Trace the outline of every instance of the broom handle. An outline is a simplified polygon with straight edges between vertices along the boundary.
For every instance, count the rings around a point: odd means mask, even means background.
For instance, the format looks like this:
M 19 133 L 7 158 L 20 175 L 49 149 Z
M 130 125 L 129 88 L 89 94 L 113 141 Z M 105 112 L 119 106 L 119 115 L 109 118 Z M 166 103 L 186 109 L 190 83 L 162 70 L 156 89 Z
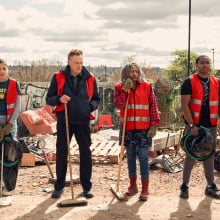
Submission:
M 70 148 L 69 133 L 69 129 L 68 118 L 67 109 L 67 105 L 68 104 L 64 103 L 65 109 L 65 116 L 66 132 L 67 138 L 68 154 L 69 169 L 70 173 L 70 182 L 72 197 L 73 200 L 74 198 L 73 184 L 72 177 L 72 168 L 71 163 Z
M 54 175 L 51 169 L 47 156 L 44 150 L 42 149 L 43 154 L 45 159 L 46 164 L 49 170 L 51 177 L 52 178 L 54 179 Z
M 121 142 L 121 149 L 119 163 L 118 171 L 117 184 L 116 192 L 120 191 L 119 190 L 120 177 L 121 173 L 122 160 L 124 149 L 124 142 L 125 134 L 126 126 L 127 114 L 128 104 L 130 92 L 130 88 L 128 92 L 128 97 L 127 97 L 125 109 L 123 123 L 122 139 Z
M 3 189 L 2 191 L 3 185 L 3 168 L 4 164 L 3 166 L 4 160 L 4 143 L 2 140 L 2 153 L 1 157 L 2 155 L 1 162 L 1 186 L 0 187 L 1 189 L 0 194 L 1 192 L 0 197 L 2 197 L 2 193 Z

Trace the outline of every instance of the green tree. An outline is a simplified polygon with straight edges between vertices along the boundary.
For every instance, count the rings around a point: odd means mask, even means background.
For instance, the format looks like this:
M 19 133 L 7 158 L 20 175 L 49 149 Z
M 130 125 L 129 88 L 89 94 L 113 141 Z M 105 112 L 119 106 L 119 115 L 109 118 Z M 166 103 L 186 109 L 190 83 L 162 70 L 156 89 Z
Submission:
M 164 68 L 164 73 L 170 80 L 175 81 L 181 81 L 188 76 L 188 64 L 187 66 L 188 60 L 188 51 L 186 50 L 177 50 L 171 53 L 171 54 L 174 58 L 170 63 L 170 64 L 165 70 Z M 198 56 L 199 55 L 194 52 L 191 52 L 190 55 L 190 74 L 192 74 L 196 72 L 197 70 L 195 65 L 195 61 Z

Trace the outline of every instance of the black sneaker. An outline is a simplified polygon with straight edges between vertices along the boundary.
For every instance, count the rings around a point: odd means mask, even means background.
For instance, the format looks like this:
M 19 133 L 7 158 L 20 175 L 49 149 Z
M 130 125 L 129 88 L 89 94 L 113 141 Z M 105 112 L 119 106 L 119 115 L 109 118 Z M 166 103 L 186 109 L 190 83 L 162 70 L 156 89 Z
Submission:
M 180 197 L 184 199 L 188 199 L 188 186 L 187 185 L 183 183 L 180 188 L 181 192 L 180 195 Z
M 94 195 L 91 190 L 89 191 L 85 191 L 83 192 L 84 198 L 85 196 L 88 200 L 89 199 L 94 197 Z
M 59 190 L 55 190 L 52 192 L 52 196 L 50 197 L 55 198 L 60 198 L 63 192 L 63 189 Z
M 210 187 L 208 186 L 206 186 L 205 193 L 206 195 L 212 197 L 213 198 L 220 199 L 220 190 L 218 190 L 216 184 L 213 183 Z

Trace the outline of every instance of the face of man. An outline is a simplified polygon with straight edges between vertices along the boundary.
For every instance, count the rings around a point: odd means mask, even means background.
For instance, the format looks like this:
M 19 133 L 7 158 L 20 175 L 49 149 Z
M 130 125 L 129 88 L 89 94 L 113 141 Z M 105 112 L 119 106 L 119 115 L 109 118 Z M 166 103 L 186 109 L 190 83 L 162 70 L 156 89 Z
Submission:
M 70 57 L 68 61 L 69 67 L 70 65 L 71 75 L 76 76 L 81 72 L 83 65 L 83 56 L 79 55 L 80 56 L 74 55 Z
M 201 57 L 196 65 L 197 69 L 198 69 L 198 73 L 202 75 L 208 75 L 208 72 L 209 74 L 211 64 L 210 63 L 210 59 L 207 57 Z
M 138 68 L 134 65 L 130 68 L 129 77 L 130 78 L 134 81 L 132 82 L 136 82 L 138 79 L 138 75 L 139 77 L 138 72 Z
M 0 81 L 5 81 L 7 77 L 8 71 L 7 65 L 3 63 L 0 63 Z

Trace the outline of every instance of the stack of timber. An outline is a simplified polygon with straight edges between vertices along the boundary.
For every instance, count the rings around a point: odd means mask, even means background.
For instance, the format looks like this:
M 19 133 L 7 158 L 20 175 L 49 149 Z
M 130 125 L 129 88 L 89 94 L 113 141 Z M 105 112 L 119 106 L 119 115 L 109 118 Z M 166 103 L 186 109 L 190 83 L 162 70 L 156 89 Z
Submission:
M 104 141 L 94 141 L 91 146 L 90 148 L 92 153 L 92 157 L 93 163 L 108 164 L 118 163 L 119 161 L 120 154 L 121 150 L 121 146 L 119 146 L 118 141 L 114 140 L 108 140 Z M 156 151 L 166 149 L 164 148 L 175 147 L 179 142 L 179 135 L 176 133 L 169 133 L 168 143 L 167 141 L 168 133 L 169 132 L 157 132 L 157 135 L 153 138 L 152 145 L 152 151 Z M 78 143 L 74 142 L 71 147 L 71 157 L 73 162 L 79 162 L 79 152 Z M 125 152 L 123 152 L 123 157 L 125 154 Z
M 111 163 L 110 164 L 118 163 L 120 155 L 121 149 L 121 148 L 118 143 L 118 141 L 113 141 L 109 140 L 111 141 L 105 141 L 101 142 L 99 141 L 95 142 L 94 141 L 90 147 L 92 154 L 92 159 L 93 163 L 107 164 Z M 71 157 L 74 163 L 75 162 L 79 162 L 79 152 L 78 143 L 77 145 L 76 143 L 71 146 Z M 123 152 L 123 156 L 125 153 L 126 152 Z

